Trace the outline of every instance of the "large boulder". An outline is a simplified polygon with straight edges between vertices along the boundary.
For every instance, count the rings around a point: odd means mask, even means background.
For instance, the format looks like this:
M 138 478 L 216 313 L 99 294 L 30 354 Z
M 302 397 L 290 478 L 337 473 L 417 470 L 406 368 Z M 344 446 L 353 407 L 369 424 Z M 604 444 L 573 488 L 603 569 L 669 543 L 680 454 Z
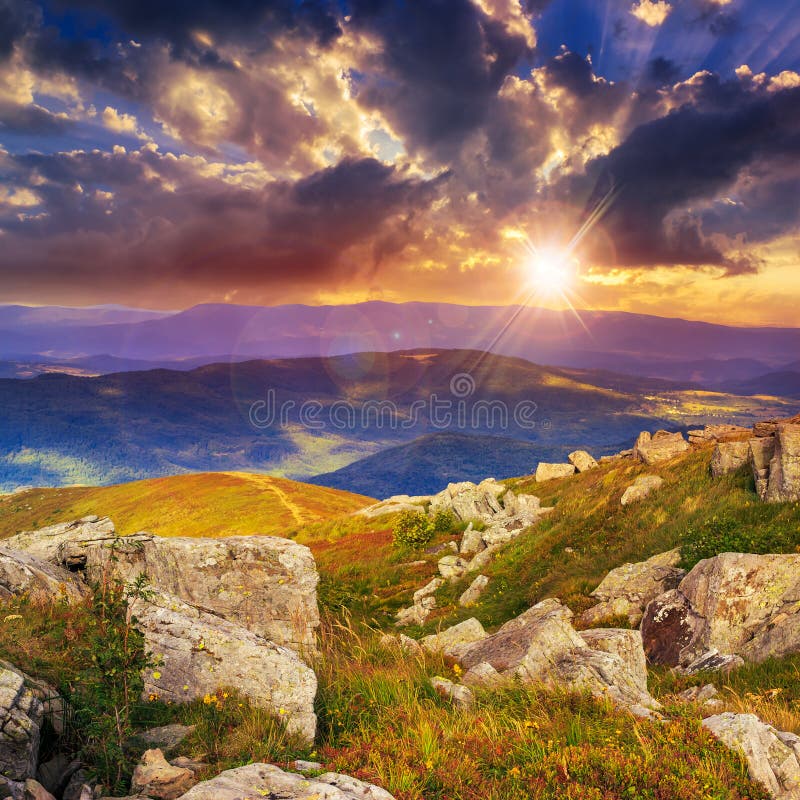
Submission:
M 660 476 L 654 475 L 641 475 L 636 478 L 633 484 L 627 487 L 620 500 L 622 506 L 626 506 L 632 503 L 642 500 L 655 490 L 661 487 L 664 481 Z
M 108 518 L 101 518 L 93 514 L 78 520 L 54 525 L 32 531 L 24 532 L 3 540 L 3 546 L 13 550 L 22 550 L 44 561 L 56 562 L 59 546 L 68 541 L 104 541 L 115 532 L 114 523 Z
M 658 554 L 643 562 L 627 563 L 610 571 L 599 585 L 590 595 L 600 602 L 582 613 L 579 620 L 583 626 L 592 626 L 614 617 L 625 616 L 632 626 L 638 626 L 647 604 L 659 596 L 672 589 L 676 588 L 686 573 L 678 567 L 681 558 L 680 549 L 676 549 Z
M 689 450 L 689 445 L 680 432 L 672 433 L 665 431 L 658 431 L 649 439 L 641 437 L 636 443 L 635 452 L 639 460 L 648 465 L 653 465 L 661 462 L 670 460 Z
M 800 555 L 762 555 L 726 553 L 698 563 L 674 589 L 653 600 L 646 608 L 641 627 L 645 651 L 652 662 L 687 667 L 707 654 L 737 655 L 750 662 L 761 662 L 772 656 L 779 657 L 800 651 Z
M 0 599 L 9 599 L 25 594 L 36 602 L 48 602 L 65 601 L 71 603 L 79 602 L 87 597 L 89 593 L 88 588 L 80 579 L 66 570 L 23 551 L 0 547 Z
M 748 441 L 721 441 L 716 444 L 711 461 L 711 470 L 712 476 L 717 477 L 735 472 L 748 463 L 750 448 Z
M 43 719 L 43 705 L 28 685 L 24 675 L 17 670 L 0 666 L 0 773 L 10 785 L 14 783 L 23 783 L 29 778 L 35 778 L 39 750 L 41 727 Z
M 775 438 L 775 447 L 769 468 L 769 478 L 765 498 L 767 502 L 795 502 L 800 501 L 800 424 L 793 424 L 785 423 L 779 425 Z
M 609 698 L 616 703 L 645 716 L 660 707 L 647 691 L 644 657 L 637 631 L 592 631 L 579 634 L 571 624 L 572 611 L 553 598 L 539 603 L 505 624 L 496 633 L 463 650 L 459 660 L 467 670 L 488 671 L 485 665 L 489 665 L 501 678 L 513 678 L 526 683 L 542 683 L 578 691 L 590 691 L 594 696 Z
M 26 551 L 83 577 L 90 583 L 111 575 L 129 582 L 144 573 L 154 588 L 211 611 L 279 644 L 298 649 L 313 650 L 319 619 L 316 597 L 318 575 L 310 549 L 287 539 L 267 536 L 238 536 L 214 539 L 181 537 L 168 538 L 141 533 L 125 537 L 116 536 L 110 520 L 86 519 L 19 535 L 5 542 L 7 547 Z
M 568 460 L 576 469 L 580 473 L 596 468 L 598 466 L 598 462 L 585 450 L 578 450 L 568 454 Z
M 703 719 L 703 726 L 729 748 L 744 758 L 751 778 L 762 785 L 775 800 L 800 800 L 800 739 L 793 733 L 782 732 L 763 722 L 756 715 L 727 712 Z
M 451 483 L 441 492 L 431 498 L 430 507 L 430 513 L 434 514 L 440 510 L 451 511 L 457 519 L 463 522 L 476 521 L 486 522 L 502 512 L 503 508 L 499 498 L 507 490 L 504 486 L 493 479 L 489 478 L 476 485 L 470 482 Z
M 221 618 L 164 593 L 152 592 L 145 598 L 136 599 L 131 606 L 136 626 L 144 635 L 147 650 L 159 660 L 157 665 L 145 671 L 143 695 L 171 702 L 186 702 L 212 694 L 219 688 L 234 688 L 250 699 L 253 704 L 267 709 L 284 720 L 288 729 L 309 741 L 314 739 L 316 723 L 314 705 L 317 683 L 315 674 L 292 650 L 274 643 L 235 622 Z
M 182 796 L 180 800 L 252 800 L 263 797 L 285 800 L 394 800 L 393 796 L 379 787 L 360 781 L 349 776 L 335 773 L 325 773 L 313 778 L 308 778 L 300 774 L 285 772 L 278 767 L 270 764 L 256 763 L 229 770 L 210 780 L 199 783 Z
M 576 473 L 576 467 L 570 463 L 554 463 L 540 462 L 537 467 L 535 474 L 536 481 L 540 483 L 552 480 L 571 476 Z
M 705 428 L 687 431 L 690 444 L 695 445 L 700 445 L 711 442 L 729 441 L 738 439 L 751 433 L 750 429 L 745 427 L 731 424 L 715 424 L 703 426 Z

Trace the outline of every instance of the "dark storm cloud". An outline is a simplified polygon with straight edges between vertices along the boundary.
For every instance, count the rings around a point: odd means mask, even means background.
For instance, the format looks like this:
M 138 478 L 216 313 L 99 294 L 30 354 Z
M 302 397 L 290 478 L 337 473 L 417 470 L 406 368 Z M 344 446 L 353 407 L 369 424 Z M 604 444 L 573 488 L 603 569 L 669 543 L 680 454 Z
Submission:
M 41 107 L 34 105 L 22 105 L 0 101 L 0 134 L 5 132 L 34 135 L 55 135 L 65 133 L 74 123 L 66 117 L 59 116 Z
M 640 126 L 616 149 L 589 165 L 587 175 L 596 177 L 596 188 L 587 206 L 592 207 L 605 195 L 613 190 L 616 195 L 604 223 L 612 232 L 619 262 L 627 265 L 670 264 L 700 265 L 716 263 L 732 273 L 753 269 L 752 264 L 728 259 L 720 250 L 703 236 L 695 217 L 685 211 L 693 203 L 711 199 L 734 183 L 742 170 L 750 165 L 800 155 L 800 89 L 788 89 L 769 95 L 763 94 L 738 107 L 711 111 L 687 105 L 661 118 Z
M 286 182 L 268 183 L 264 189 L 253 189 L 231 182 L 204 176 L 196 161 L 166 156 L 147 148 L 133 153 L 75 153 L 55 155 L 5 156 L 0 171 L 6 185 L 35 192 L 41 202 L 21 217 L 14 208 L 0 221 L 7 232 L 0 262 L 9 287 L 33 279 L 40 281 L 90 279 L 97 284 L 129 289 L 167 273 L 170 280 L 191 282 L 210 291 L 229 281 L 241 286 L 336 281 L 341 276 L 372 268 L 370 263 L 341 260 L 344 253 L 353 246 L 368 246 L 377 237 L 388 237 L 411 216 L 422 211 L 437 197 L 443 178 L 424 181 L 372 159 L 348 159 L 294 184 Z
M 194 35 L 198 31 L 208 33 L 216 40 L 246 42 L 256 47 L 268 46 L 276 35 L 290 30 L 313 36 L 322 43 L 328 43 L 340 33 L 335 4 L 330 0 L 199 0 L 75 0 L 67 3 L 59 0 L 54 8 L 73 11 L 78 8 L 108 16 L 130 35 L 169 41 L 179 55 L 197 56 L 202 50 Z M 213 54 L 206 53 L 207 58 L 213 59 Z
M 424 3 L 405 3 L 398 0 L 352 0 L 352 26 L 379 34 L 382 40 L 377 74 L 354 79 L 360 102 L 383 111 L 413 148 L 420 147 L 451 154 L 469 133 L 485 122 L 491 100 L 495 97 L 506 76 L 530 53 L 523 37 L 510 32 L 502 22 L 488 16 L 470 0 L 428 0 Z

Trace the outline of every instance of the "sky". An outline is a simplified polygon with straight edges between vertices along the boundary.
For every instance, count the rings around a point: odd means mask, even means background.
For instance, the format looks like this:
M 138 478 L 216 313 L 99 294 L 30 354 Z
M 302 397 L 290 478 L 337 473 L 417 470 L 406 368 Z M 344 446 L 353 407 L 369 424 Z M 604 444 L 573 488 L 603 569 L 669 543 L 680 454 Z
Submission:
M 740 325 L 800 325 L 800 0 L 216 0 L 0 0 L 0 302 L 82 305 L 105 303 L 173 309 L 204 302 L 261 304 L 428 300 L 470 304 L 528 303 L 622 310 Z

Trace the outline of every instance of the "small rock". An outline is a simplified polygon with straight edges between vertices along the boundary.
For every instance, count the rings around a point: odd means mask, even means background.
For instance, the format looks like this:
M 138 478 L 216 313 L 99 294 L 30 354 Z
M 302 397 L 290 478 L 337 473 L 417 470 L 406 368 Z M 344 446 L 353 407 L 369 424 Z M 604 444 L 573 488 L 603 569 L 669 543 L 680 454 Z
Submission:
M 55 755 L 47 761 L 40 764 L 37 770 L 36 777 L 39 783 L 43 785 L 51 794 L 57 795 L 62 794 L 64 788 L 72 776 L 81 766 L 81 761 L 73 759 L 64 753 Z
M 634 502 L 639 501 L 645 498 L 653 491 L 659 488 L 663 483 L 663 478 L 652 475 L 644 475 L 636 478 L 633 484 L 626 489 L 621 498 L 621 505 L 626 506 Z
M 461 555 L 473 555 L 478 553 L 485 549 L 486 545 L 480 532 L 473 529 L 472 524 L 463 533 L 460 549 Z
M 690 675 L 702 672 L 713 671 L 718 671 L 723 673 L 727 673 L 744 665 L 744 661 L 741 656 L 729 654 L 723 654 L 713 650 L 701 655 L 687 665 L 682 670 L 685 674 Z
M 292 762 L 292 767 L 299 772 L 316 772 L 324 770 L 322 763 L 298 759 Z
M 440 573 L 442 577 L 452 581 L 456 580 L 466 573 L 468 562 L 455 554 L 450 556 L 446 556 L 439 560 L 438 567 Z
M 568 454 L 568 460 L 576 469 L 580 473 L 596 468 L 598 466 L 598 462 L 585 450 L 578 450 Z
M 470 708 L 474 703 L 474 696 L 471 690 L 466 686 L 454 683 L 447 679 L 438 676 L 431 679 L 431 684 L 440 696 L 450 699 L 457 706 L 463 708 Z
M 473 617 L 438 633 L 424 637 L 420 642 L 421 646 L 430 653 L 441 653 L 447 656 L 458 659 L 461 652 L 487 637 L 487 634 L 480 622 Z
M 464 607 L 475 604 L 485 590 L 489 582 L 489 578 L 484 575 L 478 575 L 472 582 L 468 588 L 463 592 L 459 599 L 459 605 Z
M 134 771 L 131 783 L 131 787 L 134 792 L 145 793 L 156 800 L 177 800 L 197 782 L 193 771 L 186 768 L 175 767 L 168 763 L 160 749 L 146 750 Z
M 445 584 L 445 581 L 441 578 L 433 578 L 430 582 L 420 589 L 414 592 L 413 599 L 414 604 L 419 604 L 424 599 L 433 595 L 439 588 Z
M 185 756 L 181 756 L 169 761 L 172 766 L 185 769 L 188 769 L 196 775 L 205 769 L 209 765 L 201 760 Z
M 702 686 L 697 686 L 691 687 L 679 693 L 678 698 L 682 701 L 688 703 L 692 702 L 697 703 L 703 703 L 717 696 L 718 692 L 714 684 L 710 683 Z
M 503 678 L 493 666 L 487 662 L 481 662 L 476 664 L 466 671 L 462 677 L 462 681 L 466 686 L 485 688 L 496 688 L 505 682 Z
M 567 463 L 552 463 L 540 462 L 537 467 L 535 475 L 536 481 L 540 483 L 555 479 L 567 477 L 575 474 L 576 468 L 573 464 Z
M 24 789 L 23 800 L 55 800 L 55 797 L 37 781 L 32 779 L 25 780 Z

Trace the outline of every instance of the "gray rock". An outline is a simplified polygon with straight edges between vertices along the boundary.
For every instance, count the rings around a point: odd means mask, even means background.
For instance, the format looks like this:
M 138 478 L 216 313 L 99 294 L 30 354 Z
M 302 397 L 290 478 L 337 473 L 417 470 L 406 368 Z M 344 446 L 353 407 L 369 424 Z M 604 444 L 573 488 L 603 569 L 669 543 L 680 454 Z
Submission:
M 697 686 L 691 687 L 679 693 L 678 697 L 682 702 L 689 703 L 704 703 L 718 696 L 718 692 L 714 684 L 709 683 L 702 686 Z
M 449 555 L 440 559 L 438 563 L 438 569 L 443 578 L 454 581 L 466 573 L 468 562 L 456 555 Z
M 300 772 L 315 772 L 322 771 L 323 767 L 322 763 L 303 760 L 295 760 L 292 764 L 294 769 Z
M 570 463 L 552 463 L 540 462 L 537 467 L 535 474 L 535 478 L 538 483 L 546 482 L 555 479 L 573 476 L 576 472 L 576 467 Z
M 744 661 L 739 655 L 722 654 L 715 650 L 712 650 L 702 654 L 680 670 L 684 673 L 690 675 L 704 672 L 715 671 L 725 673 L 729 672 L 744 665 Z
M 470 482 L 450 483 L 446 489 L 431 498 L 429 513 L 432 515 L 441 510 L 451 511 L 457 519 L 463 522 L 476 521 L 486 521 L 503 511 L 499 498 L 506 490 L 505 486 L 490 478 L 476 485 Z
M 708 655 L 740 656 L 747 662 L 760 662 L 772 656 L 779 657 L 800 651 L 800 554 L 764 555 L 725 553 L 700 562 L 686 575 L 677 588 L 657 598 L 648 605 L 642 623 L 645 650 L 650 660 L 656 663 L 687 667 Z
M 459 658 L 468 671 L 486 662 L 502 677 L 518 679 L 525 683 L 543 683 L 581 691 L 586 690 L 599 697 L 608 697 L 618 704 L 646 716 L 660 707 L 647 691 L 643 656 L 636 631 L 598 631 L 584 632 L 585 640 L 571 625 L 571 611 L 553 598 L 543 601 L 504 625 L 494 634 L 467 648 Z
M 750 449 L 748 441 L 729 441 L 727 442 L 718 442 L 715 447 L 711 461 L 711 470 L 712 476 L 717 477 L 735 472 L 748 463 Z
M 775 439 L 775 447 L 773 456 L 770 462 L 768 484 L 764 499 L 768 502 L 795 502 L 800 501 L 800 424 L 783 423 L 779 425 Z
M 634 502 L 640 501 L 647 497 L 650 493 L 659 488 L 663 483 L 663 478 L 653 475 L 643 475 L 636 478 L 633 484 L 626 489 L 621 498 L 621 505 L 626 506 Z
M 800 800 L 800 739 L 793 734 L 778 731 L 752 714 L 737 714 L 728 712 L 703 719 L 703 726 L 725 745 L 745 759 L 750 777 L 764 787 L 775 800 Z
M 471 556 L 480 552 L 486 548 L 481 532 L 474 530 L 471 522 L 469 526 L 465 531 L 462 537 L 460 548 L 461 555 Z
M 143 697 L 154 695 L 169 702 L 187 702 L 225 687 L 234 687 L 256 705 L 267 709 L 286 721 L 287 729 L 310 741 L 314 738 L 316 719 L 313 708 L 317 685 L 315 673 L 291 650 L 269 641 L 236 623 L 216 616 L 163 593 L 155 593 L 149 598 L 136 600 L 132 608 L 137 626 L 143 633 L 148 651 L 160 657 L 162 664 L 145 671 Z
M 23 795 L 24 800 L 56 800 L 54 796 L 37 781 L 32 779 L 25 780 Z
M 596 468 L 598 466 L 598 462 L 585 450 L 576 450 L 568 455 L 568 461 L 575 466 L 576 470 L 580 473 Z
M 313 651 L 315 647 L 315 631 L 319 624 L 316 591 L 318 575 L 310 549 L 288 539 L 266 536 L 240 536 L 210 539 L 204 538 L 158 537 L 147 534 L 138 534 L 118 539 L 112 536 L 92 540 L 68 538 L 59 544 L 56 557 L 60 563 L 74 569 L 82 569 L 88 581 L 99 580 L 103 574 L 113 574 L 127 582 L 145 573 L 154 588 L 211 611 L 216 615 L 237 623 L 273 642 L 299 650 Z
M 312 778 L 284 771 L 274 765 L 257 763 L 229 770 L 210 780 L 199 783 L 182 796 L 181 800 L 252 800 L 257 797 L 264 797 L 285 800 L 395 800 L 388 792 L 376 786 L 362 782 L 351 777 L 334 773 L 328 773 Z
M 466 607 L 475 604 L 479 599 L 487 587 L 490 579 L 484 575 L 478 575 L 472 582 L 468 588 L 462 593 L 459 599 L 459 606 Z
M 43 561 L 56 562 L 59 546 L 68 541 L 104 541 L 115 532 L 114 523 L 108 518 L 100 518 L 92 514 L 79 520 L 54 525 L 33 531 L 24 532 L 3 540 L 3 546 L 13 550 L 22 550 Z
M 146 751 L 134 770 L 131 782 L 131 790 L 136 793 L 145 794 L 155 800 L 176 800 L 184 795 L 196 782 L 195 774 L 192 770 L 174 766 L 168 763 L 160 749 L 152 749 Z
M 762 500 L 766 499 L 768 488 L 771 461 L 775 452 L 775 436 L 759 437 L 749 440 L 749 459 L 758 495 Z
M 424 637 L 420 642 L 421 646 L 430 653 L 440 653 L 453 658 L 459 658 L 462 652 L 474 644 L 486 638 L 487 634 L 480 622 L 473 617 L 438 633 Z
M 635 452 L 639 460 L 648 465 L 652 465 L 673 459 L 689 450 L 689 445 L 681 433 L 671 433 L 664 431 L 658 431 L 649 439 L 637 440 Z
M 65 754 L 61 753 L 55 755 L 47 761 L 39 764 L 35 778 L 50 792 L 55 795 L 60 795 L 72 776 L 81 766 L 81 762 Z
M 11 669 L 0 667 L 0 773 L 10 781 L 21 782 L 35 777 L 38 758 L 43 711 L 42 704 L 29 687 L 21 673 Z
M 468 708 L 473 706 L 475 700 L 474 695 L 470 688 L 464 685 L 455 683 L 445 678 L 438 676 L 431 678 L 431 684 L 439 695 L 450 700 L 457 706 L 463 708 Z
M 414 603 L 417 604 L 427 597 L 433 596 L 438 589 L 445 584 L 445 580 L 441 578 L 433 578 L 430 582 L 420 589 L 414 592 L 413 597 Z
M 659 554 L 643 562 L 625 564 L 610 571 L 600 584 L 590 595 L 600 602 L 580 615 L 580 621 L 583 626 L 592 626 L 616 616 L 626 616 L 632 626 L 638 626 L 647 604 L 667 591 L 676 588 L 686 573 L 677 566 L 681 559 L 680 548 Z
M 0 599 L 8 599 L 26 594 L 35 602 L 56 602 L 63 601 L 74 603 L 84 600 L 89 594 L 88 587 L 77 577 L 66 570 L 23 551 L 0 547 Z
M 492 665 L 486 662 L 480 662 L 467 670 L 462 677 L 462 682 L 467 686 L 481 688 L 498 688 L 508 681 L 502 677 Z

